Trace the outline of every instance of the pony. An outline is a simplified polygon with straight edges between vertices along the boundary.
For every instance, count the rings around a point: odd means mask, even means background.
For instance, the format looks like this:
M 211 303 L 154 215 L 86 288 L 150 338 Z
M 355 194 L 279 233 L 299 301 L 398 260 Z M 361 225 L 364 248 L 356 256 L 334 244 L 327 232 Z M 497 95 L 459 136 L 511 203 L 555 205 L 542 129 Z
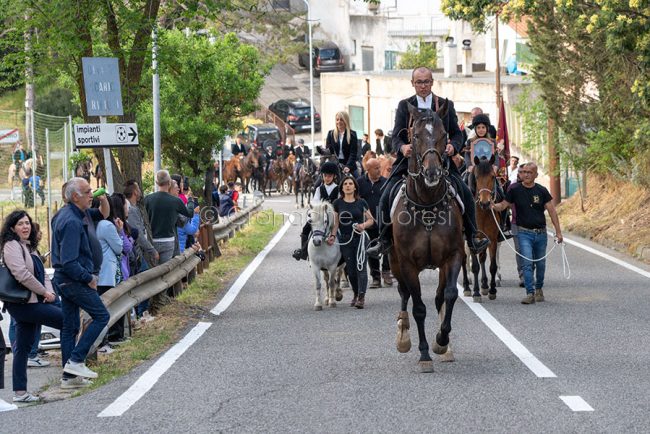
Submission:
M 335 309 L 337 301 L 341 301 L 343 296 L 340 288 L 338 276 L 342 270 L 342 266 L 338 266 L 341 261 L 341 254 L 339 244 L 335 243 L 331 245 L 327 243 L 327 237 L 331 232 L 334 225 L 335 214 L 333 206 L 328 202 L 322 202 L 311 211 L 312 234 L 308 246 L 308 253 L 310 265 L 314 274 L 315 282 L 316 299 L 314 305 L 314 310 L 318 311 L 322 310 L 323 305 L 321 295 L 321 271 L 323 271 L 326 284 L 327 291 L 325 299 L 325 305 Z
M 257 148 L 251 148 L 247 155 L 240 158 L 240 165 L 239 176 L 241 180 L 244 192 L 247 193 L 249 192 L 248 187 L 251 179 L 255 171 L 259 166 L 259 159 L 260 153 Z
M 232 156 L 229 160 L 224 162 L 223 166 L 223 178 L 225 183 L 232 182 L 236 182 L 238 177 L 240 177 L 241 170 L 242 170 L 240 158 L 236 156 Z
M 305 208 L 305 196 L 307 196 L 307 204 L 311 207 L 311 197 L 313 193 L 316 173 L 316 166 L 311 158 L 305 158 L 304 161 L 296 175 L 296 179 L 294 181 L 294 189 L 296 201 L 296 208 L 300 207 Z M 299 205 L 298 198 L 299 193 L 300 195 L 300 203 Z
M 408 161 L 408 174 L 394 205 L 393 226 L 393 243 L 389 257 L 391 269 L 398 282 L 398 290 L 401 297 L 401 309 L 398 315 L 397 348 L 399 352 L 408 352 L 411 347 L 409 332 L 410 325 L 407 309 L 409 298 L 413 300 L 412 313 L 418 329 L 420 358 L 418 364 L 422 372 L 433 372 L 433 362 L 429 354 L 429 346 L 425 333 L 426 306 L 423 301 L 419 273 L 426 268 L 438 268 L 438 285 L 435 298 L 435 304 L 441 324 L 432 349 L 434 353 L 442 355 L 442 361 L 454 361 L 449 338 L 453 308 L 458 296 L 456 284 L 464 255 L 461 208 L 454 198 L 450 181 L 446 178 L 448 158 L 446 154 L 447 134 L 441 119 L 445 117 L 449 103 L 442 105 L 437 112 L 426 110 L 422 112 L 412 105 L 408 106 L 412 124 L 409 134 L 413 152 Z
M 494 156 L 489 159 L 474 157 L 474 173 L 468 177 L 468 182 L 473 193 L 476 204 L 477 230 L 490 240 L 489 250 L 490 260 L 490 272 L 491 278 L 488 292 L 488 284 L 486 272 L 487 251 L 483 251 L 479 255 L 471 254 L 473 279 L 473 298 L 474 302 L 481 302 L 481 295 L 488 295 L 489 300 L 496 300 L 497 288 L 498 258 L 498 242 L 500 221 L 501 217 L 500 213 L 492 214 L 491 205 L 497 198 L 497 178 L 493 170 Z M 464 260 L 463 267 L 463 284 L 465 297 L 471 294 L 466 264 Z M 481 292 L 479 293 L 478 273 L 480 267 L 481 273 Z

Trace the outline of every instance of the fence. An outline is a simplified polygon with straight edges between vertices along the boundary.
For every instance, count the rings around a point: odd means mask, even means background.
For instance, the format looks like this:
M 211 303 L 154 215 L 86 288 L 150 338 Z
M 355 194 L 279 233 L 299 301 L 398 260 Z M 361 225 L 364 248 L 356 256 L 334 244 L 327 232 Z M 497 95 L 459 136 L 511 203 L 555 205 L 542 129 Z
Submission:
M 121 319 L 133 308 L 142 302 L 170 288 L 174 296 L 179 294 L 182 290 L 182 279 L 187 278 L 190 283 L 195 274 L 200 274 L 209 267 L 209 263 L 220 256 L 219 243 L 224 242 L 233 237 L 237 231 L 249 222 L 251 214 L 259 210 L 263 204 L 263 199 L 256 199 L 251 206 L 229 217 L 227 222 L 211 225 L 202 223 L 199 234 L 199 240 L 205 252 L 205 260 L 201 260 L 190 247 L 181 254 L 165 263 L 135 275 L 105 293 L 101 297 L 110 315 L 109 327 Z M 86 328 L 92 319 L 84 313 L 83 323 Z

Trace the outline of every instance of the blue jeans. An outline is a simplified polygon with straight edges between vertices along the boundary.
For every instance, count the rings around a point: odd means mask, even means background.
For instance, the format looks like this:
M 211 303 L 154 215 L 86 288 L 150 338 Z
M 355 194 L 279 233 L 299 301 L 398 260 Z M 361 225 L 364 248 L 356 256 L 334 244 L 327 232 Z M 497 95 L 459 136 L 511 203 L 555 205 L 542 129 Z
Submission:
M 519 248 L 520 252 L 525 258 L 536 259 L 542 258 L 546 253 L 547 243 L 547 235 L 545 230 L 535 233 L 518 226 L 518 234 Z M 545 270 L 545 259 L 538 261 L 533 264 L 530 260 L 522 258 L 522 269 L 526 291 L 529 294 L 533 294 L 535 289 L 543 289 Z M 533 268 L 535 268 L 535 278 L 533 281 Z
M 111 317 L 96 291 L 80 281 L 58 285 L 62 300 L 63 326 L 61 333 L 61 340 L 62 362 L 64 366 L 70 360 L 75 363 L 80 363 L 84 362 L 89 351 L 94 344 L 99 344 L 107 331 L 107 325 Z M 75 339 L 80 329 L 80 307 L 91 316 L 92 321 L 75 346 Z
M 56 329 L 61 329 L 63 322 L 62 312 L 60 308 L 50 303 L 34 303 L 20 304 L 6 303 L 7 309 L 16 322 L 16 339 L 14 347 L 14 354 L 12 371 L 13 383 L 13 391 L 20 391 L 27 390 L 27 363 L 29 354 L 35 339 L 35 331 L 40 329 L 40 325 L 43 324 Z

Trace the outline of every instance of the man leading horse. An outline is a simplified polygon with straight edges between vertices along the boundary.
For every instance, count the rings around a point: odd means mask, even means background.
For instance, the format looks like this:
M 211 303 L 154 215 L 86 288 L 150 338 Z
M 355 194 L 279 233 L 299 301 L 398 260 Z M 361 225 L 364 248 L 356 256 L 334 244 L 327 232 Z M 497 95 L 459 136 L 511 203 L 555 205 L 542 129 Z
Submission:
M 448 139 L 445 153 L 449 158 L 459 152 L 463 146 L 463 137 L 458 125 L 457 116 L 452 101 L 433 94 L 432 90 L 433 80 L 432 71 L 426 67 L 419 67 L 413 70 L 411 82 L 417 94 L 400 101 L 396 114 L 392 140 L 393 151 L 397 153 L 397 159 L 393 165 L 393 170 L 385 186 L 380 200 L 378 222 L 380 234 L 379 241 L 370 247 L 367 252 L 369 256 L 377 257 L 388 252 L 392 243 L 392 231 L 390 225 L 389 207 L 391 191 L 395 184 L 408 172 L 408 159 L 412 153 L 412 147 L 409 131 L 411 127 L 411 116 L 408 109 L 409 105 L 416 107 L 421 110 L 429 109 L 437 113 L 441 107 L 446 104 L 448 108 L 441 119 L 443 123 Z M 489 245 L 489 240 L 476 237 L 476 229 L 475 204 L 470 190 L 462 180 L 455 164 L 449 164 L 451 160 L 447 158 L 447 168 L 464 206 L 463 223 L 465 233 L 470 250 L 477 253 L 482 251 Z

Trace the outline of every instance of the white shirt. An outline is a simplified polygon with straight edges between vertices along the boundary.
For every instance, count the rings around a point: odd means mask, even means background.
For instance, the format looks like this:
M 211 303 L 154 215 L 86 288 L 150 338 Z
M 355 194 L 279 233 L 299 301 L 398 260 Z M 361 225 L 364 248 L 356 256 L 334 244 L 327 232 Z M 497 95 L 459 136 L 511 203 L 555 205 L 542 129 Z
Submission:
M 418 95 L 416 95 L 417 100 L 419 109 L 431 109 L 432 107 L 433 98 L 433 94 L 431 93 L 424 99 Z
M 508 176 L 511 183 L 516 183 L 517 181 L 518 170 L 519 168 L 517 167 L 513 170 L 508 167 L 509 174 Z
M 345 133 L 340 133 L 339 136 L 338 140 L 339 142 L 339 151 L 338 158 L 339 160 L 343 160 L 345 158 L 343 152 L 343 140 Z
M 319 205 L 322 201 L 322 200 L 320 196 L 320 185 L 319 187 L 315 189 L 315 191 L 314 195 L 312 199 L 312 204 L 317 205 Z M 324 184 L 326 191 L 328 195 L 332 193 L 332 192 L 337 186 L 338 185 L 334 182 L 333 181 L 330 185 Z

